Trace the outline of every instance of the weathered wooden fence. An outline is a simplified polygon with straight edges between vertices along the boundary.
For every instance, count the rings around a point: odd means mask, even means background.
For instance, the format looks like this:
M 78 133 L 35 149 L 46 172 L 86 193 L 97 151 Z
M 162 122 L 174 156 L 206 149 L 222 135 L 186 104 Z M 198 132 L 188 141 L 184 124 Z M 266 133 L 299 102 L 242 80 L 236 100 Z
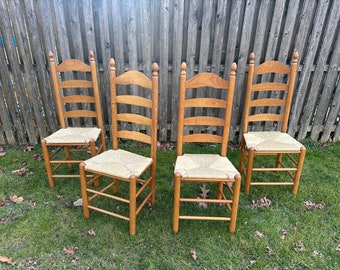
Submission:
M 108 66 L 110 57 L 115 57 L 119 74 L 128 68 L 137 68 L 150 75 L 152 62 L 160 64 L 159 140 L 176 140 L 177 116 L 177 105 L 180 65 L 182 61 L 187 61 L 189 77 L 198 71 L 213 71 L 227 79 L 232 61 L 237 63 L 237 84 L 231 125 L 231 138 L 237 140 L 242 119 L 243 101 L 249 55 L 254 50 L 257 63 L 269 59 L 277 59 L 289 64 L 293 51 L 298 50 L 300 56 L 298 76 L 288 132 L 301 140 L 308 136 L 317 141 L 340 140 L 340 126 L 339 122 L 340 106 L 339 74 L 340 44 L 339 37 L 340 1 L 336 0 L 192 0 L 14 0 L 0 0 L 0 34 L 1 39 L 0 62 L 0 144 L 33 144 L 57 129 L 58 125 L 49 75 L 48 52 L 53 51 L 61 61 L 70 57 L 88 61 L 88 50 L 94 50 L 99 64 L 101 95 L 106 126 L 109 126 L 109 108 L 110 104 Z

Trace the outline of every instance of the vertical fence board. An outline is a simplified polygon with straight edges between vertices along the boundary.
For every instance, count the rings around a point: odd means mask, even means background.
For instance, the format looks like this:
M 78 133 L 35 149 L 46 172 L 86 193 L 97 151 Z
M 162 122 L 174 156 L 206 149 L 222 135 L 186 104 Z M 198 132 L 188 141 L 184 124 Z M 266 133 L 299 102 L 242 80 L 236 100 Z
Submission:
M 168 85 L 168 51 L 169 19 L 169 0 L 161 1 L 160 10 L 160 58 L 159 87 L 160 91 L 159 92 L 159 107 L 162 108 L 159 112 L 159 141 L 167 141 L 167 134 L 168 112 L 168 102 L 169 98 Z
M 96 1 L 98 12 L 99 35 L 101 54 L 103 74 L 100 78 L 100 86 L 101 90 L 100 92 L 104 94 L 106 102 L 106 106 L 102 106 L 102 110 L 104 107 L 106 112 L 110 112 L 111 105 L 109 101 L 110 101 L 110 89 L 108 84 L 109 80 L 109 62 L 108 62 L 111 57 L 111 45 L 109 28 L 108 13 L 108 8 L 107 1 L 100 0 L 102 1 Z M 103 117 L 104 115 L 104 121 L 112 117 L 104 112 Z
M 243 97 L 243 93 L 244 87 L 242 88 L 246 79 L 246 70 L 249 53 L 250 43 L 251 38 L 253 31 L 254 19 L 256 7 L 256 1 L 247 0 L 245 7 L 244 19 L 243 24 L 241 28 L 242 33 L 239 50 L 237 75 L 236 78 L 236 89 L 243 89 L 239 91 L 235 91 L 234 98 L 233 108 L 231 122 L 231 126 L 237 126 L 241 122 L 243 111 Z
M 12 142 L 18 140 L 16 141 L 22 142 L 24 138 L 24 131 L 22 126 L 20 122 L 19 111 L 18 113 L 17 103 L 15 97 L 11 80 L 11 75 L 9 72 L 7 65 L 7 61 L 5 55 L 5 48 L 2 47 L 0 50 L 0 62 L 2 63 L 0 66 L 1 89 L 1 93 L 0 97 L 3 106 L 0 107 L 5 111 L 1 115 L 2 126 L 6 135 L 8 138 L 8 143 Z M 0 29 L 2 24 L 1 21 L 1 16 L 0 19 Z M 14 137 L 16 133 L 16 139 Z
M 0 64 L 0 77 L 1 81 L 0 90 L 0 125 L 1 123 L 0 130 L 1 134 L 0 135 L 0 143 L 3 144 L 15 144 L 16 140 L 15 135 L 12 129 L 12 125 L 11 120 L 12 119 L 10 110 L 5 103 L 10 101 L 6 99 L 5 92 L 10 91 L 11 91 L 11 86 L 6 65 L 2 64 L 1 66 Z M 6 63 L 4 57 L 3 51 L 4 50 L 0 49 L 0 59 L 1 63 Z
M 171 90 L 172 94 L 171 103 L 171 123 L 170 127 L 171 133 L 170 137 L 171 141 L 177 141 L 177 128 L 178 124 L 177 120 L 178 116 L 178 109 L 179 83 L 180 67 L 182 59 L 182 52 L 183 32 L 183 28 L 182 28 L 184 17 L 183 18 L 184 12 L 184 1 L 178 0 L 174 0 L 174 6 L 173 10 L 174 14 L 173 25 L 173 47 L 172 70 L 172 86 Z

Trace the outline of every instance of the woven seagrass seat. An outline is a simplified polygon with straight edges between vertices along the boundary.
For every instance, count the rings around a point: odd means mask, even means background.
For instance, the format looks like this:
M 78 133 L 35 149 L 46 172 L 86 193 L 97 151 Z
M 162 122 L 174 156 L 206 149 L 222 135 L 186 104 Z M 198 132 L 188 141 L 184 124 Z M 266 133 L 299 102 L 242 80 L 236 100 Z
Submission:
M 254 65 L 255 55 L 253 52 L 250 56 L 250 61 L 248 75 L 247 91 L 245 100 L 240 159 L 239 170 L 245 174 L 245 193 L 249 194 L 250 190 L 250 186 L 261 185 L 289 185 L 293 186 L 292 193 L 296 195 L 302 171 L 306 150 L 304 146 L 290 135 L 286 133 L 293 94 L 297 68 L 298 53 L 294 52 L 291 66 L 287 66 L 278 61 L 267 61 L 255 67 Z M 277 180 L 278 178 L 273 173 L 283 172 L 288 174 L 292 180 L 286 182 Z M 253 172 L 269 172 L 273 174 L 269 180 L 264 181 L 260 178 L 265 174 L 258 174 L 253 177 Z M 271 166 L 262 158 L 266 156 L 276 156 L 276 161 Z
M 59 118 L 60 129 L 42 140 L 42 149 L 49 183 L 50 187 L 54 187 L 56 178 L 79 178 L 79 173 L 65 171 L 74 164 L 78 164 L 86 157 L 87 153 L 94 156 L 105 150 L 105 143 L 104 128 L 100 103 L 97 74 L 97 70 L 94 57 L 94 53 L 91 50 L 89 55 L 90 65 L 76 59 L 68 59 L 56 66 L 53 53 L 49 52 L 50 66 L 56 100 L 56 106 Z
M 136 176 L 139 177 L 153 162 L 152 158 L 149 158 L 123 150 L 119 149 L 115 150 L 111 149 L 99 155 L 89 159 L 84 162 L 86 169 L 96 173 L 106 175 L 110 175 L 115 174 L 116 177 L 128 179 L 132 176 Z
M 231 112 L 235 85 L 236 63 L 232 65 L 229 81 L 223 79 L 216 74 L 207 72 L 197 74 L 187 81 L 186 76 L 186 64 L 182 63 L 181 69 L 179 103 L 178 124 L 177 157 L 174 172 L 174 196 L 173 219 L 173 231 L 177 234 L 179 227 L 179 221 L 184 219 L 193 220 L 229 221 L 229 233 L 235 233 L 241 178 L 240 174 L 227 157 L 227 151 L 230 121 Z M 198 213 L 197 215 L 188 215 L 180 214 L 183 203 L 222 205 L 228 213 L 224 215 L 210 214 L 210 215 Z M 216 197 L 207 196 L 197 197 L 197 193 L 193 190 L 191 196 L 182 191 L 184 183 L 187 185 L 198 183 L 207 184 L 216 187 Z M 215 153 L 200 153 L 198 154 L 190 153 L 184 144 L 188 143 L 197 144 L 212 144 L 217 147 L 221 147 L 219 154 Z M 191 97 L 189 92 L 194 89 L 196 90 L 196 97 Z M 210 93 L 206 96 L 207 88 Z
M 96 140 L 99 136 L 101 133 L 101 129 L 95 127 L 93 128 L 80 128 L 70 127 L 66 128 L 60 129 L 59 130 L 44 139 L 48 145 L 53 143 L 55 144 L 59 143 L 70 144 L 89 143 L 92 140 Z
M 182 177 L 193 178 L 208 178 L 223 179 L 227 178 L 232 179 L 239 173 L 227 157 L 225 157 L 215 154 L 185 154 L 181 156 L 178 156 L 174 172 L 181 174 Z
M 275 131 L 270 131 L 266 132 L 249 132 L 244 134 L 244 138 L 246 142 L 247 148 L 254 148 L 255 151 L 294 151 L 299 151 L 303 145 L 299 142 L 286 133 Z
M 156 155 L 157 143 L 158 97 L 158 65 L 154 64 L 152 70 L 152 80 L 138 70 L 129 70 L 118 76 L 116 74 L 115 62 L 111 58 L 110 66 L 111 109 L 112 125 L 112 149 L 106 151 L 81 163 L 80 168 L 80 174 L 84 214 L 85 218 L 90 218 L 90 210 L 100 212 L 129 222 L 130 235 L 134 235 L 136 231 L 136 218 L 145 205 L 152 205 L 155 201 Z M 121 149 L 124 143 L 133 141 L 143 146 L 150 154 L 135 153 Z M 126 212 L 120 212 L 125 203 L 129 206 Z M 118 203 L 116 207 L 108 207 L 109 203 Z M 119 188 L 118 184 L 124 185 L 128 191 Z M 92 173 L 93 177 L 88 178 L 87 173 Z M 108 205 L 100 204 L 105 199 Z M 101 183 L 97 180 L 101 177 Z

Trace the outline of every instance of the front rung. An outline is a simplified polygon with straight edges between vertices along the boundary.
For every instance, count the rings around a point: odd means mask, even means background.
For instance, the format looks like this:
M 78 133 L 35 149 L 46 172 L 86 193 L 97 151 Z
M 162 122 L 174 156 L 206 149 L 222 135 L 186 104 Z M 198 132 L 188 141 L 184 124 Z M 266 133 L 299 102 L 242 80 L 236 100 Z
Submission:
M 232 219 L 229 217 L 219 217 L 203 216 L 179 216 L 179 219 L 182 220 L 204 220 L 221 221 L 229 221 Z

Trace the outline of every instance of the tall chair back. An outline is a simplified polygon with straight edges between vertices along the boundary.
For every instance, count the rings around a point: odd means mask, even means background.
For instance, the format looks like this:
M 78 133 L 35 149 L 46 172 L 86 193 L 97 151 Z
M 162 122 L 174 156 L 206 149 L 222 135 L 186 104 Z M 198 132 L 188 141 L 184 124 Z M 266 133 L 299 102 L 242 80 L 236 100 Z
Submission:
M 200 73 L 189 79 L 186 78 L 186 64 L 182 63 L 181 67 L 179 97 L 178 129 L 177 152 L 177 156 L 175 167 L 173 230 L 177 234 L 179 226 L 179 220 L 184 219 L 207 220 L 220 220 L 229 221 L 229 233 L 235 232 L 241 178 L 239 173 L 227 158 L 227 150 L 234 91 L 235 86 L 236 64 L 234 63 L 231 68 L 229 81 L 223 79 L 216 74 L 207 72 Z M 230 211 L 230 215 L 224 216 L 184 215 L 180 214 L 181 203 L 195 203 L 199 205 L 216 204 L 220 204 L 225 205 L 226 209 Z M 190 198 L 184 193 L 181 194 L 181 185 L 186 182 L 197 183 L 203 183 L 201 197 Z M 205 153 L 190 153 L 190 149 L 185 149 L 184 145 L 189 143 L 196 144 L 207 144 L 220 145 L 221 149 L 219 153 L 208 153 L 208 146 L 204 148 Z M 205 187 L 205 183 L 209 183 L 217 186 L 216 194 L 216 198 L 208 198 Z M 224 189 L 227 189 L 229 197 L 226 195 Z M 188 92 L 193 93 L 191 97 Z

